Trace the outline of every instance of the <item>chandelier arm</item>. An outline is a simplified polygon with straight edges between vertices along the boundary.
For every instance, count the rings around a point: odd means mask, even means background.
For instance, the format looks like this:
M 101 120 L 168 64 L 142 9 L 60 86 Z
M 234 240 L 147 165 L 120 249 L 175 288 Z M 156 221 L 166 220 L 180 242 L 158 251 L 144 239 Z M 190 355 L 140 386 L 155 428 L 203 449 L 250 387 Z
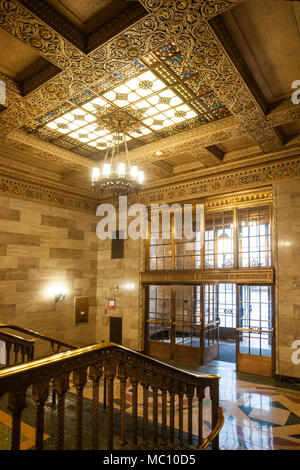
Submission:
M 123 137 L 125 149 L 125 152 L 128 163 L 128 167 L 129 173 L 130 174 L 131 165 L 130 164 L 129 154 L 128 150 L 127 143 L 125 136 L 125 133 L 123 133 Z

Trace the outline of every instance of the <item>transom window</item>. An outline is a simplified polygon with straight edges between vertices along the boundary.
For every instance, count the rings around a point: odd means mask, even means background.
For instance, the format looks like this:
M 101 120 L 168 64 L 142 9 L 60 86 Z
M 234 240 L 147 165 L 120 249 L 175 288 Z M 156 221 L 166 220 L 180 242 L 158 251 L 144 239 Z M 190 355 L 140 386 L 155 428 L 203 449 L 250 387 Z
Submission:
M 213 211 L 205 213 L 204 227 L 197 232 L 193 240 L 182 238 L 178 239 L 174 236 L 171 240 L 169 232 L 163 233 L 161 229 L 157 234 L 151 233 L 149 247 L 149 270 L 162 270 L 227 269 L 272 267 L 271 248 L 271 208 L 268 204 L 260 206 L 224 211 Z M 202 235 L 205 241 L 202 245 Z
M 205 268 L 232 268 L 234 264 L 234 252 L 233 211 L 226 211 L 228 212 L 207 213 L 205 217 Z
M 268 205 L 242 209 L 238 210 L 238 225 L 239 247 L 239 267 L 266 267 L 271 266 L 271 237 L 270 214 L 270 207 Z

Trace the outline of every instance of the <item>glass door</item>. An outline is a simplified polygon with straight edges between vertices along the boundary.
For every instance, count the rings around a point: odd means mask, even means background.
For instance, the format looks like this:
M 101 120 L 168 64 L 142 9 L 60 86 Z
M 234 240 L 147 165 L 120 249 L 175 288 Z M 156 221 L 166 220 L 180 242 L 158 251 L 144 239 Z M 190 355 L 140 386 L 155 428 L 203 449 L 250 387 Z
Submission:
M 174 312 L 172 325 L 173 325 L 174 340 L 172 344 L 172 355 L 173 359 L 190 363 L 201 364 L 201 291 L 200 286 L 184 285 L 176 285 L 174 293 Z
M 147 354 L 167 359 L 171 358 L 172 324 L 171 312 L 172 294 L 172 286 L 154 285 L 150 285 L 147 290 L 147 310 L 146 346 Z
M 246 286 L 239 286 L 238 294 L 239 308 L 237 324 L 238 324 L 237 333 L 237 370 L 240 372 L 252 373 L 265 376 L 273 376 L 273 326 L 272 287 L 268 286 Z
M 206 284 L 204 287 L 204 313 L 203 336 L 203 362 L 204 364 L 213 360 L 217 359 L 219 354 L 219 326 L 220 322 L 218 302 L 218 288 L 217 284 Z

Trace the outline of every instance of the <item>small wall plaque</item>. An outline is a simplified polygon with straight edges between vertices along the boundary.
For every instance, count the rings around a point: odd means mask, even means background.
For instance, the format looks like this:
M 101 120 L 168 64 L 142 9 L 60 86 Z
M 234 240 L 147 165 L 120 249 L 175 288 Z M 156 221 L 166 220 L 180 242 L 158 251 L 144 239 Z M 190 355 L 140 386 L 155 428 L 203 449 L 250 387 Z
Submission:
M 114 310 L 115 308 L 115 299 L 109 299 L 108 302 L 108 307 L 110 310 Z
M 75 320 L 76 324 L 82 323 L 84 322 L 88 322 L 89 302 L 89 297 L 76 297 L 75 300 Z

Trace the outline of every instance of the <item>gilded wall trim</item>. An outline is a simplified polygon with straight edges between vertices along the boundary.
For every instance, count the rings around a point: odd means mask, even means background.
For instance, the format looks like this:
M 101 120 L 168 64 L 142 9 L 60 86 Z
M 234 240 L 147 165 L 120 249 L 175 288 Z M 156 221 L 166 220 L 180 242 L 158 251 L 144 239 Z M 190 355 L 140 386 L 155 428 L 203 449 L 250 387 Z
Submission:
M 69 193 L 29 182 L 25 182 L 20 179 L 14 178 L 0 174 L 0 195 L 19 198 L 53 206 L 96 214 L 96 209 L 98 205 L 98 201 L 94 199 L 86 197 L 81 197 L 76 194 Z
M 132 195 L 129 199 L 133 202 L 139 202 L 147 205 L 158 202 L 167 202 L 189 200 L 201 197 L 206 197 L 213 194 L 220 194 L 252 188 L 269 185 L 284 180 L 300 176 L 300 157 L 285 160 L 281 160 L 258 166 L 254 168 L 231 172 L 221 175 L 217 175 L 209 177 L 204 177 L 178 184 L 171 184 L 166 187 L 162 187 L 155 189 L 142 191 L 139 195 Z
M 273 284 L 274 280 L 274 272 L 273 268 L 262 268 L 258 269 L 254 268 L 249 269 L 243 268 L 244 269 L 218 270 L 197 270 L 175 271 L 148 271 L 141 274 L 141 284 L 168 284 L 173 283 L 192 284 L 216 282 L 250 284 Z

